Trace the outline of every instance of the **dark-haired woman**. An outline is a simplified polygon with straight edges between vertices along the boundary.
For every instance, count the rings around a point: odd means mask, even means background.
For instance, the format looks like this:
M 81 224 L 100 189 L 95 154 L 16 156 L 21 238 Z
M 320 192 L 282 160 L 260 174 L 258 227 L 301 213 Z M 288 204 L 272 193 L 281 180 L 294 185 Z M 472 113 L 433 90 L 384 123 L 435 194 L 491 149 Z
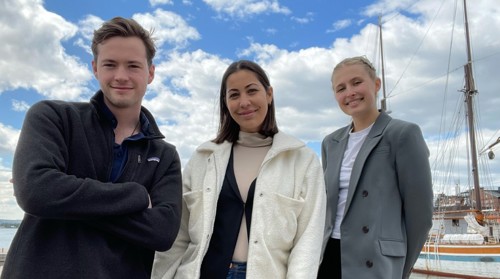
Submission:
M 218 133 L 215 139 L 199 146 L 183 171 L 183 213 L 180 231 L 173 246 L 169 251 L 156 254 L 152 278 L 315 278 L 318 269 L 324 228 L 326 196 L 322 171 L 318 156 L 301 141 L 278 130 L 275 117 L 273 89 L 265 72 L 259 65 L 251 61 L 241 60 L 231 64 L 223 75 L 220 92 L 220 120 Z

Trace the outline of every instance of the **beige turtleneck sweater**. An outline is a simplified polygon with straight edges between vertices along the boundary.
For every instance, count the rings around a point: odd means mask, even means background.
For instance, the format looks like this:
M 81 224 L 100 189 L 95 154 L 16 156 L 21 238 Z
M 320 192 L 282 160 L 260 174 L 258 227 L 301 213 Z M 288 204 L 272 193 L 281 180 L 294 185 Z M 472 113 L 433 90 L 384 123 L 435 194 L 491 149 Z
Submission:
M 234 146 L 233 151 L 233 156 L 234 172 L 242 200 L 246 203 L 248 192 L 251 184 L 257 177 L 262 163 L 267 153 L 271 147 L 273 139 L 272 137 L 266 137 L 258 133 L 248 133 L 240 131 L 238 140 Z M 248 254 L 248 243 L 247 226 L 245 217 L 243 216 L 237 241 L 233 255 L 233 261 L 246 262 Z

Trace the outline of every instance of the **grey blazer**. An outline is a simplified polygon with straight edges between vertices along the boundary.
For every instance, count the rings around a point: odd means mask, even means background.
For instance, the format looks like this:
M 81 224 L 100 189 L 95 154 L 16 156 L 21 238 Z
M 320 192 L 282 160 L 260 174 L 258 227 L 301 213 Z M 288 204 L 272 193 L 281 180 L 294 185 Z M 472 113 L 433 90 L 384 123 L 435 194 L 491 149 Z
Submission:
M 416 124 L 394 119 L 385 113 L 381 112 L 356 157 L 352 170 L 343 220 L 341 224 L 341 262 L 343 279 L 376 278 L 391 279 L 399 279 L 408 277 L 427 237 L 428 232 L 432 225 L 433 195 L 429 159 L 429 152 L 420 129 Z M 322 160 L 327 192 L 327 208 L 325 234 L 323 250 L 333 230 L 337 207 L 340 169 L 351 126 L 349 125 L 334 132 L 324 138 L 322 145 Z

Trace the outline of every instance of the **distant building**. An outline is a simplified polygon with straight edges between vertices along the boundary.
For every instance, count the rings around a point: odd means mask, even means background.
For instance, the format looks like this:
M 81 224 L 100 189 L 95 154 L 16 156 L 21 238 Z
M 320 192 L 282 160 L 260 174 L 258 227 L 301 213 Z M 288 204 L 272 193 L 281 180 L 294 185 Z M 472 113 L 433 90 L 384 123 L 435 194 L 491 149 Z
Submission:
M 467 190 L 469 191 L 462 192 L 457 195 L 452 195 L 438 194 L 435 201 L 435 211 L 444 211 L 463 210 L 470 209 L 475 207 L 475 191 L 471 190 Z M 480 190 L 482 209 L 485 211 L 500 211 L 500 187 L 497 187 L 497 190 L 486 190 L 481 187 Z
M 485 211 L 500 211 L 500 187 L 498 187 L 497 190 L 484 190 L 482 187 L 480 190 L 482 209 Z M 471 195 L 473 202 L 475 199 L 475 193 L 476 192 L 472 191 Z

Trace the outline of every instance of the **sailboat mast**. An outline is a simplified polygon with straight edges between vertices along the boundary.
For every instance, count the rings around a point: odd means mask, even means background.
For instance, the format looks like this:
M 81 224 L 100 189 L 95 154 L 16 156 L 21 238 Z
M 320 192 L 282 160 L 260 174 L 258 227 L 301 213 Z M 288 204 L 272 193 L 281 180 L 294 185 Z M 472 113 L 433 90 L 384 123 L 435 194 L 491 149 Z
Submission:
M 474 80 L 472 70 L 472 56 L 471 52 L 469 31 L 467 13 L 467 7 L 466 0 L 463 0 L 464 6 L 464 17 L 466 38 L 467 56 L 468 61 L 466 65 L 464 65 L 465 77 L 465 87 L 464 91 L 467 108 L 467 114 L 469 130 L 469 136 L 471 148 L 472 170 L 473 179 L 474 185 L 475 197 L 475 201 L 476 205 L 475 209 L 481 211 L 482 209 L 479 180 L 478 167 L 477 152 L 476 141 L 474 121 L 473 100 L 474 95 L 477 94 L 477 90 L 475 88 Z
M 383 111 L 387 111 L 386 100 L 386 93 L 385 78 L 384 61 L 383 50 L 382 31 L 382 25 L 381 16 L 379 16 L 379 28 L 380 42 L 380 46 L 381 66 L 381 72 L 383 97 L 381 101 L 381 110 Z

